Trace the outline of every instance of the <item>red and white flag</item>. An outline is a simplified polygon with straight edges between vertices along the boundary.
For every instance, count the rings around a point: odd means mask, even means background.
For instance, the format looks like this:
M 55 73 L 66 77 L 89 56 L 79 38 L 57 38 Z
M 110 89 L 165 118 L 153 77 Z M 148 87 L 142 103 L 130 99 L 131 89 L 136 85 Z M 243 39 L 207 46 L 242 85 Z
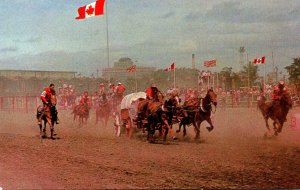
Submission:
M 136 65 L 133 65 L 127 68 L 127 72 L 132 72 L 136 71 Z
M 265 62 L 265 56 L 263 56 L 263 57 L 259 59 L 257 58 L 254 59 L 253 64 L 264 64 Z
M 205 61 L 204 62 L 204 66 L 207 67 L 212 67 L 216 66 L 216 59 L 213 60 Z
M 103 15 L 104 13 L 104 8 L 105 0 L 97 0 L 97 1 L 85 6 L 81 7 L 78 8 L 78 13 L 80 15 L 75 18 L 77 19 L 85 19 L 90 17 L 95 16 Z
M 173 63 L 170 65 L 171 66 L 165 69 L 164 70 L 164 71 L 168 71 L 176 69 L 175 68 L 175 63 Z

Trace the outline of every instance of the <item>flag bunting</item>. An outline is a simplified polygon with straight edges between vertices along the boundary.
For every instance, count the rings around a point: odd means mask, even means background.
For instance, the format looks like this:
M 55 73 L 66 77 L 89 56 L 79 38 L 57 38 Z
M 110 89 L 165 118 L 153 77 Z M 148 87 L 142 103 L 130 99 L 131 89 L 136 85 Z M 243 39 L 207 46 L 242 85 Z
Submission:
M 204 62 L 204 66 L 207 67 L 212 67 L 216 66 L 216 59 L 213 60 L 205 61 Z

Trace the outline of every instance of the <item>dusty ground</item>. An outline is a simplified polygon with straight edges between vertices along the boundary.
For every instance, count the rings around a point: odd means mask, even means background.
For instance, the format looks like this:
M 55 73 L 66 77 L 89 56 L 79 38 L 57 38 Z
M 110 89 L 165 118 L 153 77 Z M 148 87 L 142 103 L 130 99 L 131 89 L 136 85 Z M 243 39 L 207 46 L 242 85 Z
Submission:
M 272 188 L 300 188 L 300 130 L 292 130 L 289 126 L 290 114 L 282 132 L 277 138 L 264 139 L 262 134 L 266 131 L 262 117 L 256 109 L 251 109 L 235 108 L 237 109 L 217 110 L 215 117 L 215 130 L 210 133 L 205 129 L 206 123 L 202 123 L 201 136 L 201 141 L 196 143 L 193 139 L 194 133 L 192 127 L 188 128 L 188 137 L 183 139 L 180 133 L 178 142 L 170 141 L 168 145 L 158 144 L 149 144 L 145 141 L 146 137 L 141 133 L 137 133 L 133 139 L 129 139 L 125 136 L 114 137 L 112 126 L 106 127 L 94 124 L 94 112 L 87 126 L 79 128 L 77 123 L 72 122 L 70 112 L 60 112 L 61 123 L 56 129 L 60 139 L 56 140 L 45 139 L 41 140 L 38 136 L 39 130 L 35 124 L 34 113 L 25 114 L 19 113 L 0 113 L 1 124 L 0 131 L 0 187 L 7 189 L 142 189 L 146 188 L 150 189 L 165 188 L 169 189 L 180 188 Z M 295 109 L 291 112 L 300 111 Z

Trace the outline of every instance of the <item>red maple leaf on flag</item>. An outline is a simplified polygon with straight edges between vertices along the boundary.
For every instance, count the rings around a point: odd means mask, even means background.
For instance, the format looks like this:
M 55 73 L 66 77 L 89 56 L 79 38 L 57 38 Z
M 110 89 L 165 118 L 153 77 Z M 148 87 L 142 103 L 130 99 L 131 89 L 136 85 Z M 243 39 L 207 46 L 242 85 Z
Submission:
M 92 15 L 94 12 L 94 8 L 92 6 L 88 6 L 90 7 L 86 10 L 86 12 L 88 15 Z

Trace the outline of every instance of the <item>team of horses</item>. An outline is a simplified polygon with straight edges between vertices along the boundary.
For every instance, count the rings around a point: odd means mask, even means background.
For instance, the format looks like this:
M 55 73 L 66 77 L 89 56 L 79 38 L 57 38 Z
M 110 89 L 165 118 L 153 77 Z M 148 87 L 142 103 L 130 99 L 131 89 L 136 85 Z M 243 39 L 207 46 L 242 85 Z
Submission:
M 169 134 L 174 138 L 172 130 L 174 124 L 179 123 L 179 128 L 176 132 L 180 132 L 182 125 L 184 129 L 183 136 L 187 135 L 186 134 L 186 126 L 193 125 L 196 134 L 195 139 L 200 139 L 200 126 L 203 121 L 207 121 L 210 125 L 209 130 L 210 132 L 214 127 L 211 120 L 212 105 L 217 106 L 217 96 L 215 92 L 210 89 L 204 98 L 196 98 L 185 101 L 181 106 L 178 96 L 174 95 L 164 100 L 163 94 L 159 90 L 152 100 L 146 99 L 142 101 L 138 104 L 138 112 L 135 121 L 138 128 L 144 128 L 147 132 L 147 139 L 150 143 L 155 141 L 154 136 L 155 130 L 159 131 L 159 135 L 162 137 L 163 141 L 167 141 L 167 135 Z
M 145 132 L 147 132 L 147 141 L 151 143 L 156 140 L 155 132 L 159 131 L 159 137 L 163 138 L 164 143 L 167 139 L 168 134 L 173 138 L 173 125 L 178 124 L 178 128 L 175 133 L 179 133 L 183 127 L 183 136 L 186 136 L 187 132 L 186 127 L 193 125 L 196 140 L 200 139 L 200 127 L 202 122 L 205 121 L 211 126 L 206 127 L 209 132 L 215 128 L 211 118 L 212 114 L 216 111 L 217 105 L 217 94 L 211 89 L 209 89 L 204 98 L 193 98 L 186 100 L 182 105 L 177 95 L 175 95 L 165 98 L 163 93 L 158 90 L 155 92 L 152 99 L 141 98 L 136 102 L 137 110 L 135 117 L 131 121 L 127 112 L 127 116 L 122 122 L 121 112 L 119 106 L 121 99 L 117 99 L 112 97 L 106 97 L 105 95 L 97 102 L 96 111 L 96 125 L 100 119 L 102 121 L 102 125 L 107 126 L 109 118 L 112 115 L 120 117 L 114 117 L 114 122 L 115 126 L 119 126 L 116 130 L 116 134 L 120 135 L 120 130 L 120 126 L 124 126 L 128 129 L 126 126 L 136 124 L 137 129 L 141 129 Z M 258 102 L 258 107 L 263 115 L 268 132 L 271 132 L 268 122 L 269 118 L 273 120 L 273 124 L 274 136 L 277 136 L 282 130 L 283 125 L 288 112 L 292 105 L 292 100 L 288 93 L 284 93 L 279 100 L 275 101 L 271 110 L 270 107 L 271 105 L 263 95 Z M 50 126 L 51 139 L 55 139 L 54 125 L 57 118 L 55 113 L 56 97 L 52 96 L 50 105 L 45 105 L 41 112 L 41 107 L 38 108 L 38 112 L 43 114 L 42 118 L 44 123 L 44 127 L 40 123 L 40 133 L 42 138 L 46 138 L 46 124 Z M 74 120 L 78 117 L 80 125 L 86 124 L 89 114 L 89 108 L 84 105 L 77 105 L 73 110 Z

